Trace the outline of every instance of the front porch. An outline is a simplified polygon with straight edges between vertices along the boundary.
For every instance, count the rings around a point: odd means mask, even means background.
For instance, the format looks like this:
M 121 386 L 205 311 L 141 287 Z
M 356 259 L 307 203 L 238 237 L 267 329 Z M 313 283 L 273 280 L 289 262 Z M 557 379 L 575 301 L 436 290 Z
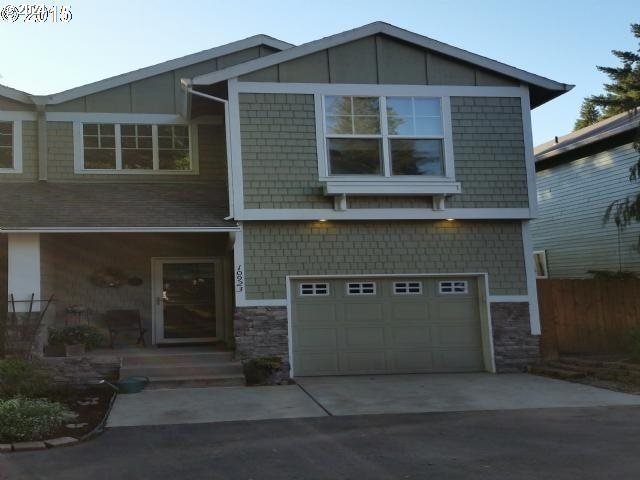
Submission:
M 0 263 L 6 263 L 6 281 L 0 276 L 5 297 L 13 294 L 17 301 L 27 300 L 33 293 L 36 299 L 55 298 L 46 315 L 36 344 L 39 351 L 46 343 L 48 328 L 79 324 L 95 325 L 109 337 L 106 320 L 107 311 L 118 310 L 139 312 L 144 333 L 144 342 L 146 346 L 203 343 L 233 344 L 232 238 L 229 232 L 211 233 L 157 233 L 45 233 L 0 235 L 4 242 L 0 247 Z M 136 335 L 116 337 L 116 346 L 136 343 Z M 25 305 L 18 303 L 20 309 L 26 312 Z M 36 302 L 34 312 L 40 308 Z

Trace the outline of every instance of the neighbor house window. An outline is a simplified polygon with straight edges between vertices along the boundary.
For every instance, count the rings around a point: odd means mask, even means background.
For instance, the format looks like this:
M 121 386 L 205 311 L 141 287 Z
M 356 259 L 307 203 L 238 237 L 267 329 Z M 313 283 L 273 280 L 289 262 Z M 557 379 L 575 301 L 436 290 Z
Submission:
M 387 177 L 411 176 L 445 177 L 444 134 L 441 99 L 426 97 L 324 96 L 325 133 L 327 156 L 327 168 L 329 176 L 350 175 L 371 175 Z
M 2 121 L 0 124 L 0 169 L 13 169 L 14 164 L 13 153 L 13 122 Z
M 548 278 L 548 267 L 546 255 L 546 250 L 542 250 L 533 252 L 535 269 L 537 278 Z
M 82 149 L 83 155 L 82 170 L 147 171 L 191 171 L 193 167 L 189 127 L 185 125 L 116 124 L 83 123 L 82 128 Z
M 21 147 L 22 141 L 22 123 L 20 120 L 12 121 L 1 120 L 0 123 L 0 173 L 22 173 L 22 151 Z

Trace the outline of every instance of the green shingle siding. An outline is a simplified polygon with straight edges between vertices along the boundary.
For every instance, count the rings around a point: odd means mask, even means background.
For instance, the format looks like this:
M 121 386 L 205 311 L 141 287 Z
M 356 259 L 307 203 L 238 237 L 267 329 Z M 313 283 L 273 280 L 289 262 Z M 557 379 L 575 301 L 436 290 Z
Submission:
M 264 94 L 242 93 L 240 97 L 240 113 L 245 209 L 316 208 L 333 208 L 332 198 L 322 195 L 323 186 L 318 178 L 314 95 L 296 94 Z M 449 197 L 446 205 L 451 208 L 526 208 L 528 204 L 527 177 L 525 163 L 521 105 L 520 98 L 451 97 L 451 107 L 456 179 L 462 183 L 462 194 Z M 430 208 L 430 198 L 350 197 L 349 208 Z
M 427 221 L 380 221 L 372 222 L 244 222 L 244 255 L 247 299 L 277 299 L 286 297 L 285 276 L 290 275 L 441 273 L 489 273 L 490 294 L 505 295 L 526 295 L 526 277 L 524 268 L 521 229 L 520 222 Z

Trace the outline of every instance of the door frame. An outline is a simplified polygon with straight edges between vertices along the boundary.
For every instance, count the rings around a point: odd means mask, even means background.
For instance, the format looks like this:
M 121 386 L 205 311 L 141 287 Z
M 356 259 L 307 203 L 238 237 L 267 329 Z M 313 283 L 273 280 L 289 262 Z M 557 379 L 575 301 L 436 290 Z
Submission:
M 165 344 L 163 345 L 192 343 L 209 343 L 224 339 L 224 308 L 223 283 L 224 279 L 223 272 L 223 259 L 220 257 L 151 257 L 151 291 L 152 313 L 151 323 L 152 327 L 152 344 L 156 345 Z M 163 278 L 163 264 L 185 264 L 187 263 L 209 263 L 214 264 L 214 273 L 216 320 L 216 337 L 193 338 L 179 339 L 167 339 L 163 338 L 164 332 L 164 323 L 162 303 L 158 294 L 162 292 Z
M 489 282 L 489 275 L 485 272 L 476 273 L 472 272 L 454 273 L 421 273 L 399 274 L 352 274 L 288 275 L 286 277 L 286 293 L 289 363 L 290 369 L 289 373 L 291 378 L 295 378 L 293 351 L 293 328 L 292 307 L 295 293 L 292 288 L 293 282 L 298 280 L 327 279 L 335 279 L 382 278 L 386 279 L 414 277 L 432 278 L 453 277 L 476 279 L 478 287 L 478 302 L 480 319 L 483 356 L 485 370 L 490 373 L 496 373 L 494 346 L 490 307 Z

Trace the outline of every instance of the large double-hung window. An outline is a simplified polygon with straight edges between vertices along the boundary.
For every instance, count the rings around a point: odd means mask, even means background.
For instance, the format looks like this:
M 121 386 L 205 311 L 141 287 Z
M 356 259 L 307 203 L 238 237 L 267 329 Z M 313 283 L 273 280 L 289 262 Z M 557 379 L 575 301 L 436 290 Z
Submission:
M 420 187 L 411 189 L 411 193 L 419 193 L 425 184 L 424 193 L 441 193 L 456 192 L 458 188 L 454 183 L 452 168 L 452 152 L 447 147 L 445 122 L 450 120 L 443 115 L 443 99 L 438 97 L 397 96 L 324 95 L 323 100 L 323 139 L 325 152 L 319 175 L 331 186 L 353 184 L 368 182 L 373 185 L 393 184 L 398 185 L 387 193 L 403 193 L 401 185 L 411 183 Z M 441 186 L 447 183 L 453 186 L 439 189 L 429 189 L 428 184 Z M 337 188 L 333 193 L 350 193 L 349 189 Z M 368 193 L 357 186 L 353 193 Z M 377 191 L 372 187 L 371 193 Z

